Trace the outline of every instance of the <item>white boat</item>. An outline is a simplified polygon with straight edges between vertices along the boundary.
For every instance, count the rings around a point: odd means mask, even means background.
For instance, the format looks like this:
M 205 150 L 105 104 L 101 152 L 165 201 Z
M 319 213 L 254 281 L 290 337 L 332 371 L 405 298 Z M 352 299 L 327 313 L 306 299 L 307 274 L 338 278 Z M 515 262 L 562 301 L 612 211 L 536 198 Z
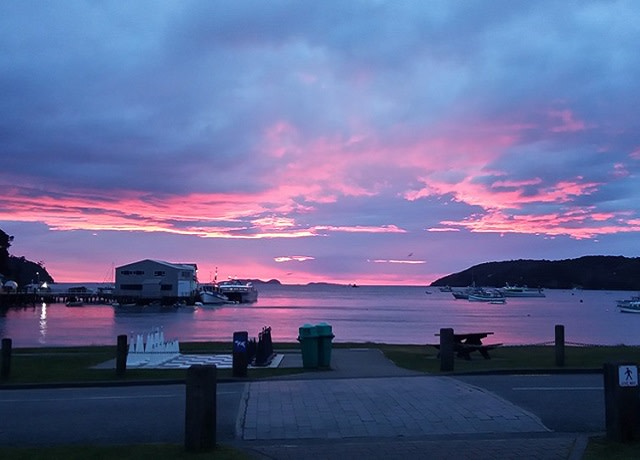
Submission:
M 490 290 L 481 289 L 468 295 L 468 300 L 472 302 L 486 302 L 496 304 L 502 304 L 506 303 L 506 299 L 504 295 L 499 291 L 494 289 Z
M 470 295 L 475 294 L 482 295 L 483 289 L 474 285 L 467 287 L 463 289 L 452 289 L 451 293 L 455 299 L 459 299 L 468 300 Z
M 218 285 L 214 283 L 208 283 L 204 284 L 200 284 L 198 288 L 198 294 L 200 298 L 203 305 L 219 305 L 231 303 L 235 303 L 222 293 Z
M 218 286 L 219 291 L 231 301 L 234 301 L 240 303 L 252 303 L 257 301 L 258 297 L 258 291 L 252 282 L 233 279 L 219 283 Z
M 640 313 L 640 300 L 632 300 L 628 302 L 623 304 L 618 304 L 618 309 L 619 307 L 620 312 L 629 313 Z
M 72 296 L 71 297 L 70 296 L 64 304 L 68 307 L 79 307 L 84 305 L 82 300 L 76 297 Z
M 529 288 L 526 286 L 511 286 L 507 283 L 506 286 L 498 290 L 506 297 L 546 297 L 545 293 L 544 293 L 542 288 Z
M 633 296 L 629 299 L 617 300 L 616 303 L 617 303 L 617 307 L 620 308 L 628 307 L 630 303 L 640 301 L 640 296 Z

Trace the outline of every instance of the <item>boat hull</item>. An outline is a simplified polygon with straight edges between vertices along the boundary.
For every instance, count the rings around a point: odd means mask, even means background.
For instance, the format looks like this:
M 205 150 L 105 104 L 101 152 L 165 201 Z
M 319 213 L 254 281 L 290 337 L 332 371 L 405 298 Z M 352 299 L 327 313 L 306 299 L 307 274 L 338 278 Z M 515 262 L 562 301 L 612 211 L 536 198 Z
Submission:
M 521 297 L 528 298 L 541 297 L 546 297 L 546 295 L 542 289 L 539 289 L 524 287 L 507 286 L 498 290 L 503 296 L 508 297 Z
M 219 292 L 214 292 L 201 290 L 199 294 L 201 301 L 204 305 L 221 305 L 230 303 L 234 303 L 228 297 L 223 294 Z

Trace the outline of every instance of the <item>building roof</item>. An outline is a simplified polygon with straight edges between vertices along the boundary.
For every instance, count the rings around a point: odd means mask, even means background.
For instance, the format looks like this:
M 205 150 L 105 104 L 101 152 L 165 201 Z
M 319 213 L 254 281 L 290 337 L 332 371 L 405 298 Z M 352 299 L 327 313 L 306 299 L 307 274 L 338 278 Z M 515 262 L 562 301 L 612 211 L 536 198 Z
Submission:
M 197 270 L 197 264 L 193 263 L 172 263 L 164 261 L 151 259 L 145 259 L 143 260 L 116 267 L 116 271 L 117 270 L 137 265 L 144 262 L 151 262 L 156 264 L 163 265 L 170 268 L 183 270 L 187 269 L 188 270 Z

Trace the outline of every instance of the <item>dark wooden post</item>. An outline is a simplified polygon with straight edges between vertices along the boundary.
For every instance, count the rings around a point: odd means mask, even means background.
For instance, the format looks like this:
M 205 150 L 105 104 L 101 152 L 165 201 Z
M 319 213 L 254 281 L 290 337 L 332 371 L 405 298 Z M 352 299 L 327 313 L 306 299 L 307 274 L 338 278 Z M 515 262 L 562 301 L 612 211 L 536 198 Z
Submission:
M 127 339 L 127 335 L 119 335 L 117 338 L 116 368 L 116 375 L 119 377 L 124 377 L 126 370 L 127 356 L 128 352 Z
M 640 397 L 638 377 L 638 367 L 636 363 L 605 363 L 603 368 L 605 399 L 605 417 L 607 438 L 611 441 L 618 442 L 637 442 L 640 438 Z
M 0 375 L 1 379 L 6 379 L 10 378 L 11 368 L 12 340 L 9 338 L 2 338 L 2 347 L 1 351 L 2 357 L 2 361 Z
M 185 449 L 190 452 L 202 452 L 214 448 L 216 444 L 216 415 L 217 409 L 216 405 L 217 387 L 217 369 L 215 365 L 193 365 L 187 369 L 186 386 L 185 429 Z
M 563 367 L 565 364 L 565 333 L 563 325 L 555 325 L 555 358 L 556 366 Z
M 440 371 L 454 371 L 454 330 L 451 328 L 441 328 L 440 331 Z

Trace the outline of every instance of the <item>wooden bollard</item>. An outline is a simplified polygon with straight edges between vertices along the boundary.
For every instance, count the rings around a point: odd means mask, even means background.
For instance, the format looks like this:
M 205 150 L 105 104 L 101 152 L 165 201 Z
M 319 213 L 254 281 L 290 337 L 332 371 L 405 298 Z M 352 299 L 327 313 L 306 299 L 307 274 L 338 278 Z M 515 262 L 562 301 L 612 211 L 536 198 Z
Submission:
M 8 338 L 3 338 L 2 341 L 1 356 L 2 354 L 2 361 L 0 373 L 0 378 L 5 379 L 10 378 L 11 368 L 12 341 L 12 340 Z
M 440 371 L 454 371 L 454 330 L 451 328 L 441 328 L 440 331 Z
M 192 365 L 187 369 L 186 386 L 185 429 L 185 449 L 190 452 L 202 452 L 214 448 L 216 444 L 216 431 L 217 409 L 216 405 L 217 389 L 217 369 L 215 365 Z
M 127 355 L 128 354 L 127 335 L 119 335 L 117 338 L 116 364 L 116 375 L 119 377 L 123 377 L 126 371 Z
M 555 358 L 556 366 L 561 367 L 565 366 L 565 333 L 563 325 L 555 325 Z

